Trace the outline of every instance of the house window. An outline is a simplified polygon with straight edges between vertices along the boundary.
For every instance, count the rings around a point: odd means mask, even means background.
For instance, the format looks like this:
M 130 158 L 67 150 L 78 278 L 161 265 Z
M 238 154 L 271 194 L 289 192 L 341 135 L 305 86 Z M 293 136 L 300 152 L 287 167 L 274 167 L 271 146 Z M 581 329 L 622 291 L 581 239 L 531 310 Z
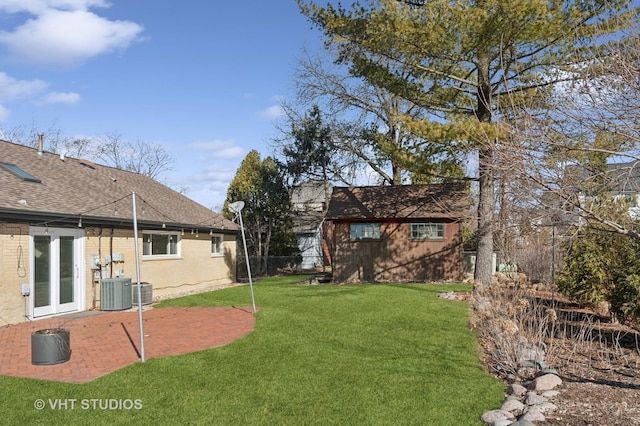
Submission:
M 211 236 L 211 254 L 214 256 L 219 256 L 223 255 L 223 237 L 224 236 L 215 234 Z
M 350 226 L 350 240 L 356 240 L 380 239 L 380 223 L 351 223 Z
M 143 232 L 143 256 L 158 257 L 179 257 L 179 250 L 180 234 L 178 233 L 164 232 Z
M 440 223 L 411 223 L 411 239 L 444 239 L 444 224 Z

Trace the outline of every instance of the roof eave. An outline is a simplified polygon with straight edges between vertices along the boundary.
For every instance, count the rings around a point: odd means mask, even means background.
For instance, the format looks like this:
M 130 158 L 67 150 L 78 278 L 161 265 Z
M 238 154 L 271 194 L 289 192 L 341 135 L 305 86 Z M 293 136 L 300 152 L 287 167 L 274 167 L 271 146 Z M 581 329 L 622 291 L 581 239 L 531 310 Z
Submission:
M 127 218 L 100 217 L 74 214 L 76 215 L 49 212 L 43 212 L 12 209 L 0 209 L 0 221 L 4 221 L 18 223 L 27 223 L 33 226 L 78 226 L 81 217 L 83 227 L 109 227 L 129 229 L 133 229 L 133 219 Z M 146 229 L 176 231 L 185 230 L 212 231 L 217 233 L 238 234 L 239 230 L 235 229 L 224 228 L 224 226 L 209 226 L 201 224 L 172 223 L 156 221 L 137 220 L 138 226 Z

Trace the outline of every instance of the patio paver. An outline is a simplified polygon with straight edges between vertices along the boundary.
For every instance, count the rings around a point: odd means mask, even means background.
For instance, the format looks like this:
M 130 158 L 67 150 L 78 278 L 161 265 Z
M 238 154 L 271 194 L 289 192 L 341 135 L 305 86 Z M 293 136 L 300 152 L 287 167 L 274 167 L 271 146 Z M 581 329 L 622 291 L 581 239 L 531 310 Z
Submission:
M 139 316 L 137 311 L 118 311 L 114 312 L 102 312 L 80 318 L 58 317 L 0 327 L 0 375 L 76 383 L 84 383 L 140 360 Z M 182 354 L 226 345 L 250 333 L 255 328 L 255 318 L 250 308 L 226 307 L 165 307 L 165 308 L 143 310 L 143 322 L 145 359 Z M 55 365 L 40 366 L 31 364 L 31 333 L 37 330 L 61 326 L 70 330 L 71 357 L 69 361 Z

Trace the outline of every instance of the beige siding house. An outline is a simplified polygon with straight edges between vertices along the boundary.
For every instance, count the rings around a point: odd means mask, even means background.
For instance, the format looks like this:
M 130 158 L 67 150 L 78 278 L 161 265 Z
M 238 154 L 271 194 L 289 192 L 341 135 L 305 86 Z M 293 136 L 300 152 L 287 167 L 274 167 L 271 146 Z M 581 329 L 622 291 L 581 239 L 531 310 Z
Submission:
M 362 187 L 334 187 L 330 201 L 326 220 L 330 222 L 330 233 L 328 237 L 332 251 L 333 281 L 338 282 L 419 282 L 461 279 L 463 274 L 462 231 L 462 220 L 470 212 L 465 185 L 438 184 L 431 185 L 376 186 Z
M 140 250 L 140 281 L 152 284 L 153 297 L 204 289 L 216 285 L 234 283 L 237 226 L 222 216 L 146 176 L 11 143 L 0 140 L 0 325 L 101 308 L 101 285 L 104 279 L 129 278 L 136 282 L 135 246 Z M 138 241 L 134 239 L 133 214 L 134 192 L 138 227 Z

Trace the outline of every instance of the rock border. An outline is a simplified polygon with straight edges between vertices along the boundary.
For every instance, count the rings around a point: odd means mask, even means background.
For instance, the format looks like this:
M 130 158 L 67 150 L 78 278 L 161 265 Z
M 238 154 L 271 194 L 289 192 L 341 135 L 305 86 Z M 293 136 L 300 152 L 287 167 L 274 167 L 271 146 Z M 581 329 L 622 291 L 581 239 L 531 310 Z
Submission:
M 514 383 L 507 386 L 505 394 L 505 399 L 500 409 L 486 411 L 481 418 L 483 422 L 492 426 L 524 426 L 535 425 L 535 422 L 546 422 L 545 414 L 551 413 L 557 410 L 557 406 L 550 401 L 560 393 L 555 389 L 563 384 L 562 380 L 555 369 L 544 369 L 539 371 L 532 380 L 526 382 L 522 385 Z

